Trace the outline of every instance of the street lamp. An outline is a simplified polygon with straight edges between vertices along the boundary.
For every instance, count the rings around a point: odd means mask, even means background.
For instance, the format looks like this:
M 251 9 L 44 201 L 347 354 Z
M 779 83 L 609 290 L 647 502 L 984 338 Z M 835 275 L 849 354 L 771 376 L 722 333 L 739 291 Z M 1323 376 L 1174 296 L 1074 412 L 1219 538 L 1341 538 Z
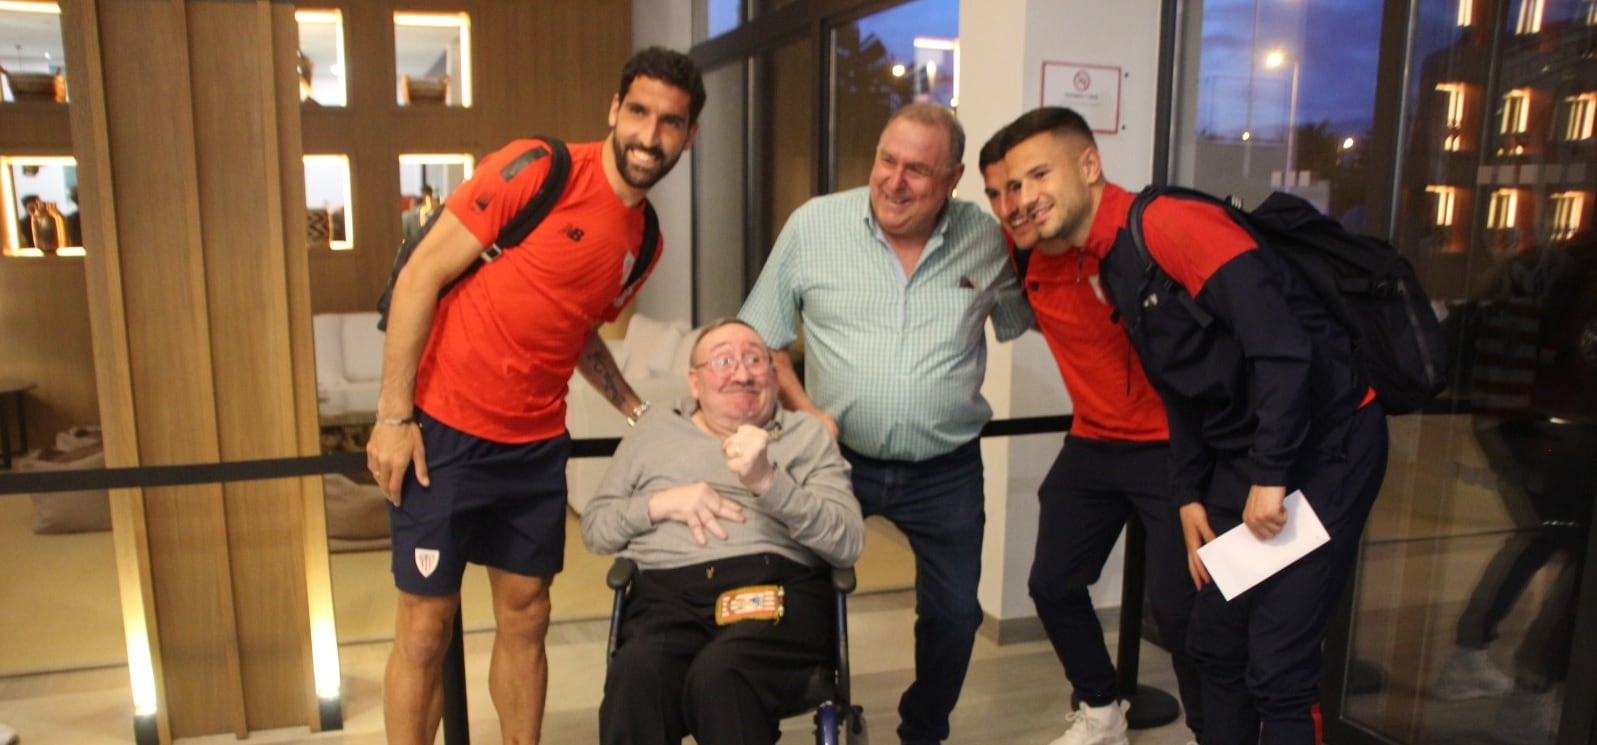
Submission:
M 1289 58 L 1285 52 L 1278 49 L 1268 53 L 1265 59 L 1266 68 L 1277 69 L 1290 60 L 1292 69 L 1287 129 L 1285 171 L 1283 179 L 1283 190 L 1289 192 L 1296 179 L 1295 167 L 1296 163 L 1296 123 L 1299 92 L 1300 60 L 1295 57 Z

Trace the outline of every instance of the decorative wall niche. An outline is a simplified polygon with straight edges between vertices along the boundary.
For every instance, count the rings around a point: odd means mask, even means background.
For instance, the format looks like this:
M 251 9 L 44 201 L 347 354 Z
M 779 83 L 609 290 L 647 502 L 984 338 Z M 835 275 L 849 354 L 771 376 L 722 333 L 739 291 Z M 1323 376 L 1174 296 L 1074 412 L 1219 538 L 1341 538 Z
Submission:
M 397 87 L 398 103 L 407 106 L 441 105 L 467 107 L 472 105 L 472 59 L 470 37 L 470 16 L 465 13 L 432 13 L 396 12 L 394 16 Z

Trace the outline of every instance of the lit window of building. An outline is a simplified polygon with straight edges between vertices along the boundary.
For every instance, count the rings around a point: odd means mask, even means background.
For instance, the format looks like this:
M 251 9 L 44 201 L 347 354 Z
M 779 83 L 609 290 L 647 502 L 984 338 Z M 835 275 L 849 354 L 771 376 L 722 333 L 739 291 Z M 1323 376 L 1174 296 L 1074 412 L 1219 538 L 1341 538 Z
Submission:
M 1585 19 L 1586 25 L 1591 26 L 1597 26 L 1597 0 L 1588 0 L 1586 8 Z
M 1443 149 L 1447 151 L 1458 151 L 1462 149 L 1462 132 L 1466 107 L 1466 86 L 1462 83 L 1448 82 L 1437 84 L 1436 89 L 1447 96 L 1445 111 L 1445 124 L 1447 132 L 1444 138 Z
M 1580 229 L 1584 210 L 1585 192 L 1572 191 L 1555 194 L 1550 197 L 1552 209 L 1552 219 L 1551 232 L 1553 240 L 1566 240 L 1574 236 Z
M 1594 118 L 1597 118 L 1597 93 L 1590 92 L 1576 96 L 1569 97 L 1566 101 L 1569 105 L 1568 118 L 1565 129 L 1565 139 L 1571 141 L 1578 141 L 1592 139 L 1594 132 Z
M 1541 31 L 1544 8 L 1544 0 L 1521 0 L 1516 28 L 1516 34 L 1533 34 Z
M 1523 133 L 1528 130 L 1528 124 L 1530 104 L 1530 93 L 1528 89 L 1521 88 L 1512 90 L 1505 94 L 1500 125 L 1500 132 L 1504 134 Z
M 1474 4 L 1473 0 L 1459 0 L 1457 18 L 1457 26 L 1462 27 L 1467 27 L 1472 25 L 1474 12 Z
M 1455 206 L 1457 191 L 1457 187 L 1431 185 L 1426 187 L 1426 191 L 1435 196 L 1436 209 L 1435 214 L 1435 226 L 1452 226 L 1454 222 Z
M 1487 229 L 1511 229 L 1516 227 L 1519 191 L 1515 189 L 1500 189 L 1492 193 L 1487 220 Z

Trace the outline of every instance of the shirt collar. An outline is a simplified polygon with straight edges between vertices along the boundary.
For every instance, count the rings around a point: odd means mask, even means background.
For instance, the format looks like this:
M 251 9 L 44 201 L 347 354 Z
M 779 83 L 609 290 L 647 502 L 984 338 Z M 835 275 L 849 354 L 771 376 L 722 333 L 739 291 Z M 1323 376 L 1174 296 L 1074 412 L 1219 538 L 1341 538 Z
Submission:
M 927 241 L 927 249 L 941 243 L 941 239 L 948 228 L 953 199 L 951 195 L 945 202 L 939 213 L 933 230 Z M 870 186 L 862 188 L 863 201 L 862 210 L 864 223 L 881 245 L 888 246 L 887 240 L 879 225 L 875 220 L 871 210 L 870 197 Z
M 1128 213 L 1133 196 L 1124 189 L 1115 184 L 1105 182 L 1098 207 L 1083 250 L 1101 260 L 1112 247 L 1121 229 L 1125 227 Z

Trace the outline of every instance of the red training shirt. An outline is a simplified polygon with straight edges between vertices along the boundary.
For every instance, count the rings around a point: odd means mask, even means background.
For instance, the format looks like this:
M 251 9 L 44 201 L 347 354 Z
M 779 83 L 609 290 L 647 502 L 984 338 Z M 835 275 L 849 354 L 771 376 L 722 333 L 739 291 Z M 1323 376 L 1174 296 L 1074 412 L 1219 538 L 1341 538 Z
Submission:
M 1040 329 L 1057 363 L 1073 405 L 1072 436 L 1100 440 L 1161 441 L 1169 438 L 1164 405 L 1145 376 L 1139 359 L 1134 353 L 1120 323 L 1110 320 L 1114 310 L 1101 288 L 1097 257 L 1073 248 L 1063 254 L 1051 255 L 1033 249 L 1023 285 Z
M 448 426 L 490 441 L 525 444 L 564 433 L 566 388 L 590 332 L 597 323 L 615 320 L 628 298 L 619 294 L 638 257 L 645 219 L 644 204 L 627 208 L 614 193 L 602 165 L 602 141 L 570 145 L 571 167 L 569 182 L 553 210 L 524 241 L 455 286 L 439 303 L 417 373 L 415 400 L 418 406 Z M 518 140 L 482 160 L 472 177 L 449 197 L 445 205 L 486 247 L 496 239 L 499 229 L 534 195 L 548 170 L 549 157 L 516 170 L 513 163 L 534 141 Z M 648 270 L 652 272 L 664 247 L 660 245 Z

